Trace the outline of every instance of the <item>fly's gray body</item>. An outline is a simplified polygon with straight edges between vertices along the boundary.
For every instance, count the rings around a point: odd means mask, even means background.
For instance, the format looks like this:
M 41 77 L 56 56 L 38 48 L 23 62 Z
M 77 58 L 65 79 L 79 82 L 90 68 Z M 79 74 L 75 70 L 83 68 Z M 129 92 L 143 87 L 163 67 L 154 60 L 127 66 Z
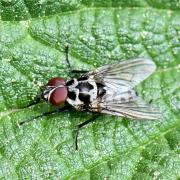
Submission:
M 110 65 L 108 65 L 98 68 L 97 69 L 83 74 L 78 79 L 74 79 L 66 81 L 64 78 L 58 77 L 53 78 L 49 80 L 42 93 L 41 97 L 50 103 L 55 106 L 59 106 L 63 105 L 65 106 L 57 111 L 61 112 L 68 109 L 70 105 L 76 109 L 82 111 L 89 111 L 99 113 L 103 113 L 118 116 L 131 118 L 136 119 L 145 119 L 152 120 L 160 118 L 161 115 L 160 112 L 149 103 L 147 103 L 139 97 L 134 88 L 142 81 L 148 77 L 156 70 L 156 66 L 152 60 L 141 58 L 124 61 L 120 62 Z M 97 118 L 92 118 L 78 125 L 76 134 L 75 139 L 76 151 L 78 148 L 77 142 L 79 129 Z M 66 50 L 66 59 L 70 68 L 70 64 L 68 60 L 68 47 Z M 46 112 L 36 118 L 38 118 L 44 115 L 54 113 L 52 112 Z M 34 119 L 29 120 L 20 122 L 20 126 L 21 125 Z M 37 102 L 40 101 L 39 97 Z
M 137 85 L 148 77 L 155 71 L 156 67 L 155 63 L 149 59 L 141 58 L 118 62 L 114 64 L 110 65 L 106 65 L 89 72 L 87 72 L 82 75 L 77 79 L 74 79 L 66 81 L 64 78 L 59 77 L 55 77 L 49 80 L 42 93 L 41 97 L 53 105 L 61 107 L 61 105 L 65 105 L 57 111 L 44 113 L 36 117 L 38 118 L 55 112 L 61 112 L 65 110 L 69 109 L 70 105 L 76 109 L 82 111 L 89 111 L 99 113 L 103 113 L 118 116 L 131 118 L 136 119 L 146 119 L 150 120 L 159 119 L 161 115 L 161 113 L 149 103 L 147 103 L 139 97 L 135 90 L 135 86 Z M 77 132 L 75 138 L 76 151 L 78 148 L 77 142 L 79 129 L 97 118 L 92 118 L 82 123 L 77 126 Z M 66 48 L 66 60 L 72 72 L 73 72 L 70 65 L 68 58 L 68 45 Z M 29 120 L 20 122 L 20 126 L 21 125 L 34 119 Z M 42 99 L 39 97 L 36 102 L 38 102 Z M 82 74 L 82 71 L 77 71 Z

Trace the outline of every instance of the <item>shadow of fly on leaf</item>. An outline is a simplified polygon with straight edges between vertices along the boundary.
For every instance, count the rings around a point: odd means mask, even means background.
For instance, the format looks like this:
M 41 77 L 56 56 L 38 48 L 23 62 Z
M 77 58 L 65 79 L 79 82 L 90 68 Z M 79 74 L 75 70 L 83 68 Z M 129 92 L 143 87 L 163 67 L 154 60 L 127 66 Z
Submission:
M 28 123 L 38 118 L 48 115 L 62 112 L 68 110 L 73 107 L 79 111 L 95 112 L 95 115 L 91 118 L 78 125 L 77 128 L 75 138 L 75 147 L 78 151 L 78 136 L 79 130 L 85 126 L 89 123 L 96 120 L 98 116 L 102 113 L 123 117 L 134 119 L 148 120 L 152 120 L 159 119 L 161 115 L 158 109 L 154 107 L 149 103 L 147 103 L 140 98 L 134 88 L 137 85 L 151 75 L 155 71 L 156 67 L 155 63 L 152 60 L 144 58 L 138 58 L 119 62 L 109 65 L 103 66 L 91 71 L 77 70 L 73 70 L 68 57 L 68 52 L 69 48 L 67 45 L 65 48 L 66 59 L 67 65 L 69 69 L 71 74 L 79 74 L 79 78 L 74 78 L 70 80 L 66 80 L 60 77 L 55 77 L 49 80 L 49 81 L 35 101 L 28 105 L 27 107 L 36 104 L 42 100 L 48 101 L 51 104 L 57 107 L 57 110 L 51 112 L 43 113 L 35 118 L 29 119 L 25 121 L 19 122 L 19 125 L 24 125 L 22 124 Z

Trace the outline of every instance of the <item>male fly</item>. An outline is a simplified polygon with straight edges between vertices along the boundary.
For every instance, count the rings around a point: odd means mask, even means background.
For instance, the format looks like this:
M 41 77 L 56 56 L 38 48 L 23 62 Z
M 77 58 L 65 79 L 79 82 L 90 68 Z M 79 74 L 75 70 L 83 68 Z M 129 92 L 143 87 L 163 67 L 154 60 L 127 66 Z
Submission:
M 66 80 L 60 77 L 56 77 L 49 80 L 42 93 L 41 97 L 50 103 L 55 106 L 60 106 L 65 105 L 58 111 L 63 111 L 67 109 L 71 106 L 80 111 L 85 111 L 108 114 L 117 116 L 130 118 L 137 119 L 150 119 L 148 120 L 158 119 L 160 115 L 159 111 L 148 103 L 144 102 L 138 95 L 134 87 L 151 75 L 155 71 L 156 67 L 155 63 L 152 60 L 144 58 L 138 58 L 134 59 L 118 62 L 111 65 L 106 65 L 98 68 L 89 72 L 83 71 L 72 70 L 72 73 L 81 73 L 80 77 L 69 80 Z M 78 126 L 78 130 L 85 125 L 95 119 L 91 119 L 84 122 Z M 66 48 L 66 60 L 70 69 L 71 69 L 70 63 L 68 57 L 68 45 Z M 77 140 L 78 132 L 77 130 L 76 141 L 76 150 L 77 148 Z M 22 124 L 29 121 L 24 121 L 19 124 Z M 50 114 L 51 113 L 46 113 L 42 115 Z

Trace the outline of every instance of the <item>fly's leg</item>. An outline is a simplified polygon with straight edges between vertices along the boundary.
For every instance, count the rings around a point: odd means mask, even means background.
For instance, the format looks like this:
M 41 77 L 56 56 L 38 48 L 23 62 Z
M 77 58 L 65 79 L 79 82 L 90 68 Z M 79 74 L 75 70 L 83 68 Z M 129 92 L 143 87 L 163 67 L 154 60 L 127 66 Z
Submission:
M 154 99 L 150 99 L 149 102 L 149 104 L 152 104 L 153 100 Z
M 65 45 L 65 52 L 67 65 L 70 70 L 71 72 L 72 70 L 72 69 L 69 59 L 69 45 Z
M 37 98 L 32 102 L 26 106 L 22 108 L 27 108 L 34 105 L 38 104 L 41 100 L 42 99 L 41 96 L 37 96 L 39 97 L 35 97 Z
M 63 108 L 55 110 L 56 111 L 46 112 L 41 114 L 33 118 L 23 121 L 22 121 L 18 123 L 20 126 L 31 122 L 35 120 L 37 120 L 42 117 L 45 116 L 55 114 L 61 112 L 63 112 L 69 109 L 71 107 L 69 106 L 64 106 Z
M 81 74 L 82 73 L 86 73 L 90 71 L 84 70 L 73 70 L 70 72 L 75 73 L 80 73 Z
M 95 122 L 93 121 L 97 121 L 95 120 L 101 115 L 94 115 L 96 116 L 92 116 L 91 118 L 84 122 L 78 125 L 76 130 L 75 139 L 75 149 L 78 150 L 78 140 L 79 130 L 84 127 L 90 123 Z
M 85 70 L 73 70 L 71 64 L 69 60 L 69 45 L 66 45 L 65 48 L 66 61 L 69 69 L 71 73 L 86 73 L 89 71 Z

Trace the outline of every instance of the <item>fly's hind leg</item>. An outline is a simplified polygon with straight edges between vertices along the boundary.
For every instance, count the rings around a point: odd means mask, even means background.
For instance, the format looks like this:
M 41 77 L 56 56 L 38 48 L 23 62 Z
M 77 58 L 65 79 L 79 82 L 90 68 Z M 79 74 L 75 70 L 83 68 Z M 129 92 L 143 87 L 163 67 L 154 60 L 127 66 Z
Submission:
M 91 123 L 97 120 L 97 118 L 101 115 L 95 115 L 91 117 L 91 118 L 84 122 L 78 125 L 75 133 L 75 149 L 78 150 L 78 138 L 79 132 L 81 129 L 82 128 L 89 124 L 90 123 Z
M 66 45 L 65 48 L 65 52 L 67 65 L 71 73 L 86 73 L 89 71 L 85 70 L 76 70 L 72 69 L 71 62 L 70 64 L 69 57 L 69 45 Z

